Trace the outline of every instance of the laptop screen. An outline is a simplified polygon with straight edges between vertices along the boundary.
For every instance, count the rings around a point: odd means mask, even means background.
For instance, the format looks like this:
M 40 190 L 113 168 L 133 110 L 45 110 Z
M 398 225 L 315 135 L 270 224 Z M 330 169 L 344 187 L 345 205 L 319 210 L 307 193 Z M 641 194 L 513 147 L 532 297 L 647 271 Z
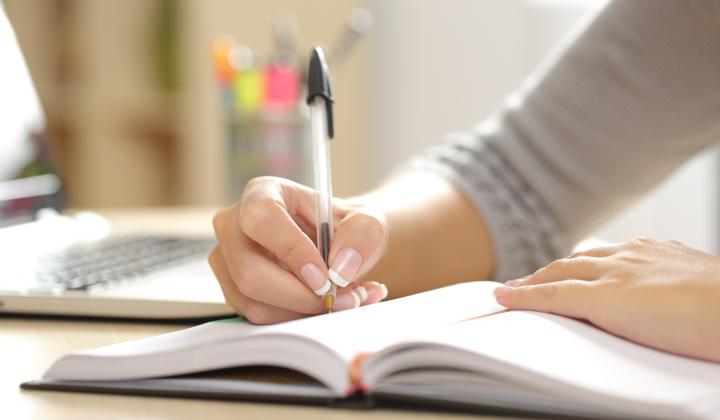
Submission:
M 60 181 L 53 168 L 50 158 L 44 113 L 32 80 L 12 27 L 0 2 L 0 62 L 2 66 L 0 73 L 0 227 L 34 219 L 37 210 L 47 207 L 59 209 L 61 202 L 61 190 Z

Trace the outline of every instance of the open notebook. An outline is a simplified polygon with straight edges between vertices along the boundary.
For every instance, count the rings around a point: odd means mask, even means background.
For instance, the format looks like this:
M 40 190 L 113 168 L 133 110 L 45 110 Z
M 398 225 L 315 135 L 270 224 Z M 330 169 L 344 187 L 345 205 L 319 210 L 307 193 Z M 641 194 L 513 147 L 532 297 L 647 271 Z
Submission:
M 492 291 L 498 284 L 490 282 L 469 282 L 357 309 L 268 326 L 255 326 L 238 319 L 211 322 L 169 334 L 69 354 L 56 361 L 40 380 L 23 384 L 23 388 L 105 392 L 342 405 L 344 401 L 363 405 L 412 404 L 419 407 L 434 406 L 473 411 L 504 410 L 587 417 L 720 418 L 720 365 L 673 355 L 638 345 L 604 332 L 584 322 L 548 314 L 505 310 L 494 301 Z M 271 366 L 302 373 L 302 381 L 276 372 Z M 258 368 L 226 370 L 245 366 Z

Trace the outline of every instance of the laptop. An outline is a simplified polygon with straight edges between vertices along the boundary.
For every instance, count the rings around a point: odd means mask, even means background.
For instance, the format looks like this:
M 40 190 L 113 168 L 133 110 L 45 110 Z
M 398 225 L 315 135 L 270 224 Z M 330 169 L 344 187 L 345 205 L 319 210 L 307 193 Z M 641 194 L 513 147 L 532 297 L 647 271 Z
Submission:
M 3 64 L 0 76 L 0 203 L 0 313 L 156 319 L 214 318 L 233 314 L 232 308 L 225 304 L 222 292 L 207 262 L 207 256 L 215 242 L 211 237 L 138 234 L 130 236 L 116 236 L 107 222 L 101 216 L 90 213 L 80 213 L 74 216 L 63 215 L 63 186 L 50 155 L 42 107 L 13 30 L 0 2 L 0 60 Z

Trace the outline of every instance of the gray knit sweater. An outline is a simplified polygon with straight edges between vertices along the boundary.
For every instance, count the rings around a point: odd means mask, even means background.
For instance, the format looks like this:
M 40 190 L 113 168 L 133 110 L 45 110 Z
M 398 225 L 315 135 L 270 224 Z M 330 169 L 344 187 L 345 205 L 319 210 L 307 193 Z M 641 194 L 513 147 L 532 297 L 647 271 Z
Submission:
M 446 144 L 433 148 L 413 162 L 413 166 L 429 170 L 447 177 L 469 197 L 489 225 L 497 257 L 494 279 L 503 281 L 530 273 L 551 260 L 567 254 L 571 246 L 594 228 L 657 184 L 689 158 L 720 139 L 720 1 L 702 0 L 615 0 L 582 25 L 567 40 L 505 103 L 497 113 L 468 133 L 450 135 Z

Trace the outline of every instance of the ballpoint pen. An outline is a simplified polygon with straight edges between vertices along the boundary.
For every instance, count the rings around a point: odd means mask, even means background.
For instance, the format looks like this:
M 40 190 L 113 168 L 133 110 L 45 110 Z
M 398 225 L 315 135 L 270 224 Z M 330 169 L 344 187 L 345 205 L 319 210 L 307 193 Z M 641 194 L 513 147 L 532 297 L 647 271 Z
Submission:
M 329 250 L 333 232 L 331 174 L 329 142 L 334 135 L 333 120 L 333 99 L 330 86 L 329 72 L 323 51 L 320 47 L 315 47 L 311 54 L 308 75 L 308 92 L 306 101 L 310 108 L 312 135 L 314 178 L 316 194 L 316 217 L 317 243 L 318 249 L 325 263 L 329 268 Z M 323 302 L 326 310 L 331 313 L 335 301 L 336 293 L 336 285 L 330 281 L 330 287 L 323 297 Z

